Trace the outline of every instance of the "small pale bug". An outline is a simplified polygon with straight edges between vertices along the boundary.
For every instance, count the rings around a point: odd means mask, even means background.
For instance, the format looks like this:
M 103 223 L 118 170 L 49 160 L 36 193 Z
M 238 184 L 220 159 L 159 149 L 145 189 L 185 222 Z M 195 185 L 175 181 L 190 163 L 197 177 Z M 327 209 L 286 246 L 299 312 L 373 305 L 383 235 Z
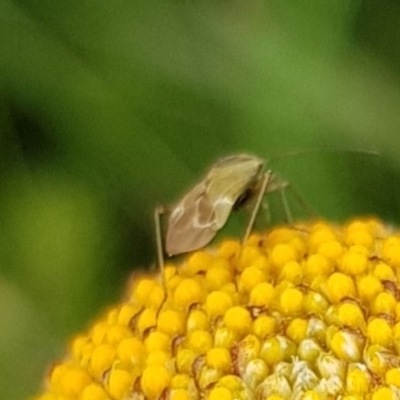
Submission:
M 196 185 L 173 207 L 169 210 L 164 208 L 157 208 L 155 212 L 155 221 L 159 264 L 163 273 L 164 259 L 163 255 L 165 247 L 166 253 L 171 256 L 196 250 L 203 247 L 209 243 L 226 223 L 232 211 L 240 208 L 257 194 L 257 198 L 242 241 L 246 241 L 252 230 L 256 216 L 260 207 L 265 193 L 280 190 L 282 194 L 283 205 L 290 220 L 290 215 L 283 192 L 284 188 L 288 186 L 287 182 L 281 181 L 269 170 L 265 170 L 266 162 L 256 156 L 244 154 L 238 154 L 221 159 L 213 165 L 203 180 Z M 160 222 L 160 215 L 164 212 L 169 214 L 166 238 L 163 245 Z
M 287 182 L 280 179 L 270 170 L 266 170 L 266 161 L 256 156 L 245 154 L 238 154 L 223 158 L 213 165 L 203 180 L 198 183 L 172 208 L 166 208 L 160 207 L 155 210 L 155 219 L 158 259 L 159 266 L 164 277 L 164 249 L 169 256 L 175 255 L 196 250 L 205 246 L 215 237 L 217 233 L 226 223 L 232 211 L 240 208 L 256 195 L 256 200 L 243 237 L 243 243 L 247 240 L 251 232 L 264 195 L 271 192 L 279 191 L 281 195 L 281 200 L 288 222 L 293 222 L 284 191 L 288 186 L 299 202 L 311 215 L 316 215 L 302 198 Z M 160 215 L 165 213 L 169 214 L 167 230 L 165 242 L 163 242 L 161 230 Z M 329 149 L 328 152 L 350 152 L 374 155 L 378 155 L 377 152 L 366 150 L 335 150 Z M 288 153 L 284 156 L 315 152 L 321 152 L 321 150 L 307 150 Z

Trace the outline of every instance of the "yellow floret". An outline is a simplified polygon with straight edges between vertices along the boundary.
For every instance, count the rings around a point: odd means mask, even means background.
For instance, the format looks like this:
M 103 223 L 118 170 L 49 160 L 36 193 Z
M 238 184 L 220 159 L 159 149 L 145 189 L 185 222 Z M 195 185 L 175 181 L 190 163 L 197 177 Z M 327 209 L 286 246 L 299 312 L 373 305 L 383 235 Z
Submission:
M 349 297 L 354 297 L 356 293 L 355 286 L 352 278 L 342 273 L 338 272 L 334 273 L 328 278 L 326 286 L 326 293 L 328 297 L 333 303 L 337 303 L 344 298 Z
M 222 387 L 214 387 L 216 388 L 212 389 L 207 397 L 208 400 L 233 400 L 233 397 L 231 392 L 229 389 Z
M 140 279 L 137 283 L 137 284 L 133 291 L 132 295 L 132 299 L 134 299 L 135 303 L 142 306 L 145 305 L 148 299 L 149 294 L 153 288 L 157 286 L 158 282 L 152 279 Z
M 133 383 L 133 379 L 130 373 L 126 370 L 118 369 L 113 369 L 110 373 L 108 380 L 108 386 L 110 395 L 114 398 L 118 398 L 118 399 L 126 397 Z
M 318 399 L 367 400 L 398 399 L 400 391 L 400 318 L 399 284 L 400 270 L 400 234 L 393 234 L 377 220 L 357 220 L 342 226 L 321 222 L 276 228 L 267 233 L 252 234 L 242 248 L 240 239 L 223 241 L 216 249 L 206 248 L 188 255 L 181 264 L 166 264 L 164 280 L 154 275 L 137 275 L 129 285 L 126 300 L 106 311 L 87 332 L 78 335 L 70 342 L 68 355 L 51 370 L 44 393 L 35 400 L 125 400 L 129 399 L 212 400 L 236 400 L 261 399 L 265 400 Z
M 381 281 L 385 280 L 396 281 L 396 273 L 394 269 L 394 268 L 383 262 L 378 262 L 375 266 L 373 270 L 373 276 L 374 276 Z
M 303 276 L 305 273 L 303 266 L 298 262 L 296 261 L 290 261 L 285 264 L 282 267 L 278 276 L 278 281 L 287 281 L 297 285 L 297 284 L 301 284 L 304 281 Z
M 225 259 L 226 263 L 219 261 L 213 264 L 211 268 L 207 270 L 206 275 L 206 281 L 207 287 L 211 290 L 217 290 L 224 286 L 232 281 L 232 274 L 230 265 Z
M 391 293 L 387 292 L 382 292 L 377 295 L 375 299 L 371 302 L 371 314 L 375 315 L 384 314 L 390 315 L 391 314 L 395 314 L 396 307 L 397 303 L 395 296 Z
M 361 331 L 365 331 L 366 323 L 364 315 L 362 310 L 360 306 L 353 302 L 346 302 L 338 306 L 337 311 L 337 317 L 342 327 L 343 326 L 348 326 L 357 329 Z
M 286 330 L 286 334 L 289 339 L 298 344 L 306 338 L 308 327 L 308 321 L 304 319 L 296 318 L 295 317 L 289 324 Z
M 124 304 L 120 309 L 118 315 L 118 322 L 122 325 L 128 326 L 131 322 L 134 317 L 139 314 L 141 310 L 141 306 L 137 304 Z
M 200 272 L 204 272 L 208 270 L 211 266 L 214 260 L 213 258 L 208 252 L 204 251 L 200 251 L 193 253 L 189 258 L 186 267 L 187 274 L 190 276 L 198 274 Z
M 333 268 L 332 263 L 328 259 L 328 258 L 323 255 L 319 254 L 314 254 L 308 258 L 305 264 L 304 269 L 304 273 L 307 278 L 313 277 L 321 275 L 326 275 L 332 272 Z
M 111 400 L 111 399 L 107 392 L 100 384 L 96 383 L 92 383 L 85 387 L 83 391 L 81 396 L 81 400 Z
M 232 369 L 232 361 L 230 352 L 225 348 L 213 348 L 208 350 L 206 356 L 206 360 L 208 365 L 213 368 L 223 371 L 225 373 L 229 373 Z
M 385 380 L 386 384 L 395 386 L 398 388 L 400 388 L 400 367 L 395 367 L 397 368 L 392 368 L 387 371 L 385 375 Z
M 186 342 L 186 346 L 191 349 L 193 349 L 196 353 L 201 354 L 205 354 L 207 350 L 211 348 L 213 343 L 213 339 L 209 331 L 202 330 L 196 330 L 198 331 L 193 331 L 188 334 Z
M 329 240 L 331 241 L 327 241 L 320 244 L 317 250 L 318 254 L 320 254 L 331 260 L 338 260 L 342 254 L 343 250 L 342 244 L 336 240 Z
M 253 324 L 253 330 L 255 334 L 259 337 L 263 339 L 271 335 L 277 331 L 277 322 L 274 318 L 270 316 L 262 315 L 255 320 Z
M 383 286 L 380 280 L 374 276 L 370 275 L 366 275 L 359 278 L 357 282 L 357 287 L 359 296 L 362 301 L 367 302 L 371 301 L 371 300 L 375 299 L 378 294 L 383 291 Z
M 367 334 L 369 341 L 373 344 L 378 344 L 388 348 L 392 344 L 393 340 L 393 334 L 392 329 L 389 323 L 385 320 L 381 318 L 373 318 L 368 324 L 367 330 Z
M 115 358 L 116 350 L 114 347 L 109 344 L 102 344 L 94 348 L 91 358 L 90 363 L 90 370 L 96 378 L 100 378 L 108 369 L 110 369 Z
M 223 320 L 226 326 L 236 332 L 242 335 L 246 334 L 251 328 L 252 319 L 250 313 L 246 308 L 240 306 L 236 306 L 228 309 L 224 315 Z
M 159 331 L 171 336 L 181 334 L 185 331 L 185 322 L 184 315 L 180 312 L 175 310 L 167 309 L 161 311 L 158 315 L 157 327 Z
M 277 269 L 281 268 L 284 265 L 290 261 L 297 260 L 298 255 L 296 249 L 291 246 L 287 244 L 278 244 L 273 248 L 270 256 L 272 265 Z
M 171 391 L 169 399 L 172 400 L 191 400 L 192 398 L 189 392 L 185 389 L 176 389 Z
M 205 330 L 209 329 L 210 321 L 210 316 L 203 310 L 197 309 L 193 309 L 189 314 L 187 320 L 186 327 L 186 331 L 189 332 L 196 330 Z
M 145 357 L 145 346 L 141 340 L 135 337 L 131 337 L 123 340 L 119 344 L 117 348 L 117 353 L 118 357 L 122 362 L 127 363 L 131 363 L 134 365 L 140 366 L 143 364 Z
M 172 378 L 167 368 L 162 365 L 156 364 L 152 364 L 145 368 L 142 375 L 140 385 L 141 383 L 141 388 L 145 396 L 150 399 L 157 399 L 168 386 L 170 385 Z
M 175 289 L 174 296 L 174 300 L 175 304 L 179 307 L 186 308 L 193 304 L 201 302 L 204 295 L 202 288 L 198 281 L 193 279 L 190 278 L 181 280 Z
M 138 318 L 136 326 L 139 333 L 142 335 L 149 329 L 155 327 L 157 322 L 157 311 L 153 309 L 147 309 L 147 308 L 143 310 Z
M 257 268 L 258 267 L 247 267 L 242 273 L 239 280 L 241 287 L 245 292 L 249 292 L 256 286 L 261 283 L 265 282 L 266 278 L 267 280 L 267 275 L 265 271 Z
M 342 259 L 340 263 L 340 270 L 345 273 L 355 276 L 359 275 L 365 272 L 367 268 L 368 264 L 368 259 L 366 255 L 358 252 L 349 250 L 343 254 Z
M 390 388 L 386 387 L 381 387 L 374 392 L 371 400 L 395 400 L 398 398 L 397 396 Z
M 283 314 L 287 315 L 296 316 L 300 314 L 303 308 L 304 295 L 300 289 L 294 288 L 288 288 L 282 292 L 279 302 L 280 308 Z
M 249 305 L 263 307 L 269 307 L 271 304 L 274 297 L 274 287 L 271 283 L 265 282 L 260 283 L 251 290 L 250 295 L 249 301 Z
M 391 236 L 384 241 L 382 248 L 382 257 L 384 261 L 388 263 L 388 264 L 397 268 L 400 267 L 400 237 L 396 236 Z
M 233 300 L 231 296 L 227 293 L 223 291 L 215 291 L 210 293 L 207 297 L 206 302 L 206 308 L 211 317 L 220 316 L 225 314 L 227 310 L 231 308 L 233 304 Z

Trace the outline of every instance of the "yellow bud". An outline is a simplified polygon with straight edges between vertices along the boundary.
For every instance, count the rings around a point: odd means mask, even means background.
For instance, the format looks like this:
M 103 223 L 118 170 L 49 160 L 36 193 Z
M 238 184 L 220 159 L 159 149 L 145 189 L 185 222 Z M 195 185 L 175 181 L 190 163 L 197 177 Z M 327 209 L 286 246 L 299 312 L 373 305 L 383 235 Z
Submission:
M 226 326 L 227 327 L 240 335 L 244 335 L 250 330 L 252 322 L 252 318 L 249 311 L 245 308 L 240 306 L 236 306 L 228 309 L 224 315 L 223 320 Z
M 267 278 L 267 275 L 265 271 L 257 268 L 255 267 L 249 267 L 244 269 L 240 277 L 239 281 L 241 286 L 245 292 L 249 292 L 255 287 L 259 284 L 265 282 Z
M 156 364 L 152 364 L 145 368 L 142 375 L 141 380 L 141 388 L 145 396 L 149 399 L 157 399 L 170 384 L 172 379 L 170 374 L 166 368 L 162 365 Z
M 374 318 L 368 323 L 367 330 L 367 334 L 369 341 L 373 344 L 378 344 L 388 348 L 392 344 L 393 340 L 393 336 L 392 329 L 388 322 L 381 318 Z
M 227 312 L 228 309 L 232 307 L 233 303 L 232 297 L 227 293 L 223 291 L 215 291 L 210 293 L 207 297 L 206 302 L 206 307 L 209 314 L 213 317 L 223 315 Z
M 303 308 L 303 304 L 304 296 L 301 290 L 294 288 L 289 288 L 284 290 L 280 297 L 279 303 L 281 311 L 286 315 L 290 315 L 292 316 L 300 314 Z
M 120 369 L 113 369 L 110 373 L 108 385 L 109 391 L 112 397 L 117 399 L 121 399 L 127 396 L 133 383 L 133 380 L 131 375 L 128 371 Z
M 273 285 L 267 282 L 263 282 L 258 284 L 252 289 L 250 294 L 249 305 L 261 307 L 268 307 L 270 306 L 274 296 L 274 289 Z
M 182 280 L 178 285 L 175 290 L 174 294 L 174 298 L 175 304 L 179 307 L 186 308 L 193 304 L 201 302 L 203 295 L 203 291 L 201 285 L 194 279 L 188 278 Z
M 356 293 L 354 283 L 352 278 L 342 273 L 333 273 L 328 279 L 326 286 L 326 293 L 328 297 L 333 303 L 337 303 L 344 298 L 349 297 L 354 297 Z
M 159 331 L 171 336 L 183 334 L 185 330 L 185 316 L 181 313 L 177 311 L 169 309 L 161 310 L 158 316 L 157 327 Z

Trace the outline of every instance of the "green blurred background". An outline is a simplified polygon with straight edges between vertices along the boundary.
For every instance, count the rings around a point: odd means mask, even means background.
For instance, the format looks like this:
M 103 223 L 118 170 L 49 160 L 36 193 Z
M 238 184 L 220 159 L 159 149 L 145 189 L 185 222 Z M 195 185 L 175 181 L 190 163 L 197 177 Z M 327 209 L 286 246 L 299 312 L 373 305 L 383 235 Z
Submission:
M 63 354 L 67 338 L 88 325 L 93 318 L 122 295 L 125 282 L 135 268 L 150 268 L 155 259 L 152 211 L 157 204 L 170 204 L 202 176 L 212 162 L 223 156 L 244 151 L 268 158 L 293 150 L 324 149 L 370 149 L 380 151 L 380 158 L 351 152 L 315 153 L 272 161 L 270 167 L 289 180 L 322 217 L 342 221 L 353 215 L 375 214 L 393 224 L 399 223 L 400 139 L 400 5 L 398 0 L 273 1 L 181 1 L 0 0 L 0 389 L 0 399 L 23 399 L 39 390 L 46 367 Z

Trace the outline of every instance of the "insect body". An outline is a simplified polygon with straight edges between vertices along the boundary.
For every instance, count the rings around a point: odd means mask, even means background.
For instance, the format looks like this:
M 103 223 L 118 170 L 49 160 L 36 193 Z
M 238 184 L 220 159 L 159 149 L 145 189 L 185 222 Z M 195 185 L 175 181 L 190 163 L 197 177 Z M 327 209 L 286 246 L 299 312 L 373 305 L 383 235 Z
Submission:
M 209 243 L 226 223 L 232 211 L 241 207 L 257 193 L 257 200 L 252 212 L 243 240 L 245 241 L 249 236 L 264 195 L 268 191 L 282 190 L 287 184 L 276 179 L 270 171 L 265 172 L 265 161 L 255 156 L 244 154 L 240 154 L 224 158 L 214 164 L 204 179 L 195 186 L 170 210 L 160 208 L 156 209 L 155 216 L 156 232 L 159 266 L 163 272 L 164 266 L 163 250 L 164 246 L 162 238 L 160 223 L 160 214 L 168 212 L 169 217 L 165 243 L 165 251 L 170 256 L 196 250 L 203 247 Z
M 264 175 L 265 162 L 254 156 L 241 154 L 228 157 L 221 160 L 214 165 L 204 179 L 200 182 L 179 201 L 170 214 L 165 244 L 166 252 L 170 255 L 174 255 L 195 250 L 204 246 L 212 240 L 216 234 L 226 223 L 233 209 L 242 206 L 254 193 L 258 187 Z
M 165 245 L 162 239 L 160 223 L 160 214 L 167 211 L 163 209 L 157 209 L 155 213 L 156 233 L 159 265 L 163 271 L 164 266 L 163 251 L 164 246 L 166 253 L 170 256 L 196 250 L 203 247 L 209 243 L 226 223 L 232 211 L 242 206 L 257 193 L 257 200 L 252 210 L 251 217 L 244 236 L 244 243 L 250 234 L 264 195 L 268 192 L 279 191 L 288 222 L 292 220 L 284 192 L 285 187 L 290 187 L 292 193 L 300 204 L 307 210 L 310 215 L 316 215 L 302 198 L 288 183 L 279 179 L 269 170 L 265 170 L 266 164 L 264 160 L 252 155 L 240 154 L 223 158 L 212 166 L 205 178 L 192 188 L 172 209 L 168 210 L 169 216 Z M 377 155 L 376 152 L 356 150 L 357 153 L 372 154 Z M 294 152 L 293 155 L 300 154 L 303 152 Z

